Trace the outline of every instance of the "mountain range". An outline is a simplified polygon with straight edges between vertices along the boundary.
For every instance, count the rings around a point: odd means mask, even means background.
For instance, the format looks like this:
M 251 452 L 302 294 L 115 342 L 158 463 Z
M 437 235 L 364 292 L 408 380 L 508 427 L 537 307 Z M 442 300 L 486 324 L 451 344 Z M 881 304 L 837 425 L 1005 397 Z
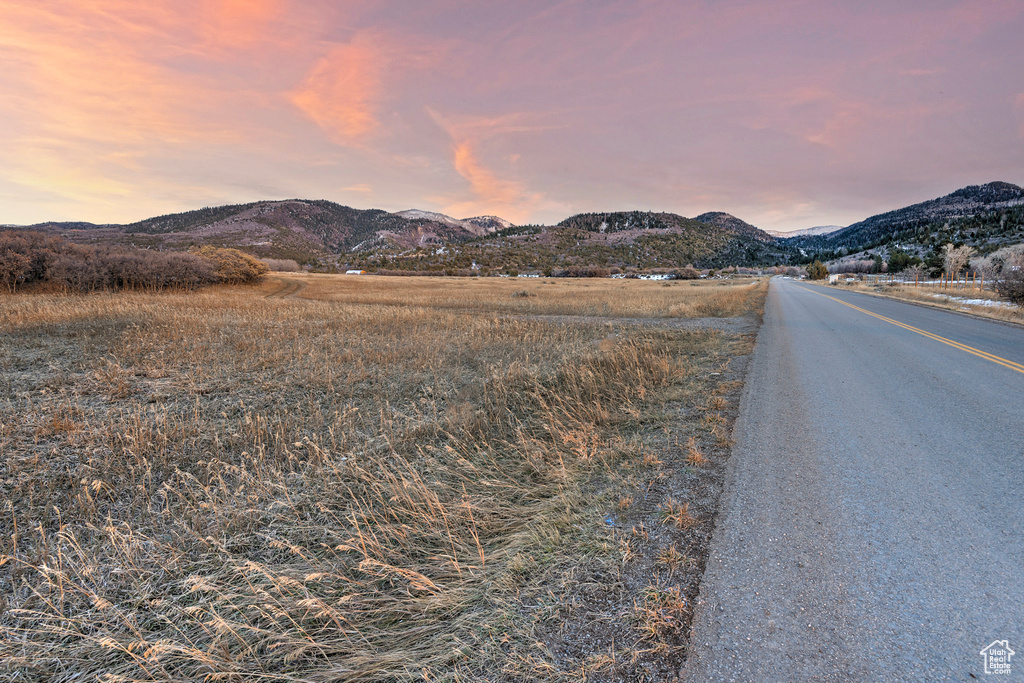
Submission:
M 983 253 L 1011 243 L 1024 242 L 1024 189 L 1010 183 L 995 182 L 962 188 L 946 196 L 874 216 L 846 227 L 825 226 L 789 233 L 768 233 L 725 212 L 708 212 L 690 219 L 673 213 L 632 211 L 576 214 L 554 225 L 516 226 L 496 216 L 460 218 L 414 209 L 392 213 L 378 209 L 356 209 L 324 200 L 293 199 L 214 207 L 156 217 L 125 225 L 72 222 L 37 224 L 28 228 L 54 233 L 78 243 L 127 245 L 155 249 L 185 249 L 205 245 L 236 247 L 261 257 L 288 258 L 317 267 L 389 270 L 544 270 L 567 267 L 676 268 L 689 264 L 701 267 L 781 265 L 883 252 L 896 247 L 921 254 L 935 251 L 943 242 L 969 243 Z
M 456 219 L 440 214 L 414 210 L 392 213 L 377 209 L 356 209 L 324 200 L 305 200 L 294 199 L 212 207 L 156 217 L 125 225 L 97 225 L 86 223 L 43 223 L 28 228 L 58 233 L 74 242 L 101 244 L 126 244 L 139 247 L 166 249 L 185 249 L 200 245 L 231 246 L 263 257 L 290 258 L 310 265 L 332 255 L 377 249 L 410 249 L 462 242 L 511 226 L 508 222 L 493 216 Z
M 783 243 L 824 261 L 845 256 L 873 253 L 885 253 L 896 248 L 921 255 L 936 251 L 943 243 L 967 244 L 983 254 L 1007 245 L 1024 242 L 1024 188 L 1005 182 L 992 182 L 982 185 L 965 187 L 941 197 L 873 216 L 837 231 L 822 235 L 795 236 L 781 239 Z
M 830 234 L 839 230 L 842 230 L 844 226 L 836 225 L 829 225 L 825 226 L 819 226 L 787 232 L 768 230 L 766 232 L 776 238 L 786 238 L 803 236 L 822 235 Z

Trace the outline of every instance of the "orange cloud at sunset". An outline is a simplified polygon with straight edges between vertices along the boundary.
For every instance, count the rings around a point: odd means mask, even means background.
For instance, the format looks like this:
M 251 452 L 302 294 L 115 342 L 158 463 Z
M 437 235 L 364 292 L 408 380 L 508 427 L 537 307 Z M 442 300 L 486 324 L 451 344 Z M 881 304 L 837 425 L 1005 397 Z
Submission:
M 254 46 L 267 39 L 271 32 L 272 22 L 279 21 L 286 16 L 288 7 L 284 0 L 217 0 L 203 4 L 201 27 L 206 39 L 212 43 L 233 46 Z
M 456 202 L 445 207 L 445 212 L 460 216 L 487 214 L 496 214 L 514 221 L 526 220 L 541 198 L 540 193 L 528 193 L 521 182 L 500 179 L 492 171 L 481 164 L 475 153 L 472 143 L 464 141 L 455 145 L 454 152 L 454 165 L 457 172 L 469 182 L 474 199 L 469 201 Z
M 727 210 L 762 228 L 788 229 L 787 222 L 848 223 L 875 212 L 993 179 L 1024 183 L 1024 51 L 1019 48 L 1024 6 L 1019 0 L 855 3 L 851 0 L 723 0 L 711 3 L 615 0 L 571 4 L 526 0 L 517 3 L 253 0 L 0 0 L 0 223 L 64 220 L 121 221 L 214 204 L 291 197 L 320 197 L 365 208 L 439 210 L 462 215 L 492 213 L 520 222 L 557 221 L 574 212 L 623 208 L 670 210 L 690 215 L 709 210 Z
M 452 140 L 453 169 L 468 183 L 472 199 L 447 200 L 442 210 L 453 215 L 463 216 L 487 214 L 498 215 L 513 221 L 527 221 L 533 212 L 544 203 L 543 193 L 528 190 L 525 182 L 503 178 L 480 160 L 478 149 L 484 142 L 494 139 L 509 139 L 513 136 L 537 134 L 551 131 L 552 127 L 527 122 L 533 116 L 520 113 L 489 117 L 457 117 L 450 119 L 433 110 L 429 110 L 430 117 Z M 521 154 L 513 152 L 502 157 L 512 166 L 521 158 Z
M 356 145 L 363 144 L 361 138 L 375 131 L 379 125 L 376 116 L 377 100 L 382 92 L 380 80 L 384 57 L 370 36 L 363 36 L 358 41 L 333 48 L 328 55 L 318 60 L 298 89 L 291 94 L 291 101 L 339 143 Z

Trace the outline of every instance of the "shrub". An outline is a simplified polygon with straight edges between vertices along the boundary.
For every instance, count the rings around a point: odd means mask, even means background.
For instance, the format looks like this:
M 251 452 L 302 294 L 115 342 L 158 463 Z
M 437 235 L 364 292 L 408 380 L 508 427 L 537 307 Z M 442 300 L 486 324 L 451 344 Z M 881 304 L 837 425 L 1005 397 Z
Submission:
M 1 231 L 0 236 L 0 281 L 12 292 L 21 284 L 34 282 L 43 279 L 48 265 L 57 255 L 72 246 L 64 240 L 33 231 Z
M 218 283 L 237 284 L 252 283 L 261 279 L 269 270 L 266 264 L 254 257 L 236 249 L 205 246 L 198 249 L 198 254 L 212 262 Z
M 268 267 L 269 271 L 276 272 L 296 272 L 300 270 L 300 267 L 298 262 L 292 259 L 262 258 L 261 261 Z
M 807 267 L 807 276 L 809 280 L 821 280 L 826 278 L 829 273 L 828 268 L 818 260 L 817 260 Z
M 31 261 L 26 255 L 17 252 L 9 248 L 0 251 L 0 283 L 4 284 L 10 292 L 14 292 L 18 284 L 23 281 L 28 272 Z
M 670 279 L 679 280 L 684 280 L 699 279 L 701 276 L 701 271 L 689 266 L 687 267 L 673 270 L 669 273 Z
M 1002 264 L 996 285 L 998 293 L 1003 297 L 1017 304 L 1024 305 L 1024 249 L 1015 252 L 1008 252 Z
M 87 292 L 100 290 L 184 288 L 188 289 L 220 282 L 240 282 L 253 280 L 252 272 L 265 273 L 267 267 L 249 256 L 233 250 L 208 249 L 211 254 L 220 254 L 220 261 L 195 253 L 169 252 L 77 245 L 62 238 L 31 231 L 0 231 L 0 282 L 12 293 L 19 285 L 44 282 L 68 292 Z M 249 272 L 248 276 L 225 277 L 220 271 L 221 262 L 242 262 L 238 269 Z
M 997 283 L 997 290 L 1000 295 L 1010 301 L 1020 305 L 1024 305 L 1024 271 L 1015 271 L 1010 274 L 1001 278 Z
M 601 278 L 610 276 L 610 271 L 606 268 L 595 266 L 570 266 L 566 268 L 554 271 L 553 277 L 566 277 L 575 278 L 594 277 Z
M 832 264 L 828 267 L 829 273 L 846 274 L 872 273 L 873 260 L 850 260 L 848 261 L 840 261 Z

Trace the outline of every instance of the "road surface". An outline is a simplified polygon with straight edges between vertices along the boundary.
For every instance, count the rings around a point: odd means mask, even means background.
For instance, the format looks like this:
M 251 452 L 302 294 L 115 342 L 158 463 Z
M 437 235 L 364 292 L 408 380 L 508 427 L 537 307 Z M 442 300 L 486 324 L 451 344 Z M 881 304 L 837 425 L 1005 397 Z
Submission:
M 1024 329 L 899 302 L 776 278 L 772 283 L 734 434 L 736 444 L 695 619 L 686 681 L 923 680 L 1024 680 Z M 981 649 L 1004 638 L 1017 653 L 1008 676 L 986 676 Z

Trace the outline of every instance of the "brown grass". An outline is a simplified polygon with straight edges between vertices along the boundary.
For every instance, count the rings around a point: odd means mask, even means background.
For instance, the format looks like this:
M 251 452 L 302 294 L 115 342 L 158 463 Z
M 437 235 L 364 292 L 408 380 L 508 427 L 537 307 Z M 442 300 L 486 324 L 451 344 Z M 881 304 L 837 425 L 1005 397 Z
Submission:
M 690 435 L 687 442 L 686 449 L 686 463 L 691 466 L 698 467 L 706 464 L 707 458 L 700 449 L 695 435 Z
M 989 290 L 971 289 L 969 285 L 962 289 L 954 287 L 947 289 L 932 285 L 916 287 L 902 284 L 869 284 L 861 282 L 846 283 L 841 281 L 836 287 L 869 294 L 876 294 L 925 304 L 933 307 L 956 311 L 963 311 L 983 317 L 1019 323 L 1024 323 L 1024 308 L 1017 306 L 999 306 L 966 304 L 962 301 L 956 301 L 955 298 L 970 300 L 977 299 L 992 301 L 1004 301 L 994 292 Z
M 689 317 L 727 317 L 741 315 L 756 308 L 764 295 L 766 280 L 659 281 L 621 280 L 602 278 L 404 278 L 400 277 L 305 275 L 310 286 L 304 295 L 311 298 L 374 305 L 417 306 L 479 312 L 536 315 L 573 315 L 632 318 Z
M 299 299 L 265 299 L 278 285 L 162 295 L 4 296 L 0 304 L 0 510 L 0 670 L 15 680 L 176 680 L 347 681 L 572 678 L 588 666 L 614 670 L 599 651 L 566 661 L 536 648 L 545 602 L 538 598 L 552 568 L 627 561 L 631 546 L 617 531 L 597 522 L 608 508 L 629 509 L 654 464 L 643 460 L 653 447 L 644 426 L 683 390 L 701 393 L 708 363 L 720 364 L 727 342 L 720 333 L 623 327 L 612 339 L 603 325 L 564 325 L 503 315 L 508 313 L 655 316 L 686 309 L 710 316 L 747 313 L 759 306 L 760 284 L 716 287 L 625 282 L 535 284 L 512 281 L 312 277 Z M 662 587 L 637 603 L 637 641 L 650 642 L 681 618 L 677 589 Z M 665 515 L 682 527 L 690 523 L 688 503 L 675 503 Z M 523 287 L 540 290 L 535 297 L 511 297 Z

